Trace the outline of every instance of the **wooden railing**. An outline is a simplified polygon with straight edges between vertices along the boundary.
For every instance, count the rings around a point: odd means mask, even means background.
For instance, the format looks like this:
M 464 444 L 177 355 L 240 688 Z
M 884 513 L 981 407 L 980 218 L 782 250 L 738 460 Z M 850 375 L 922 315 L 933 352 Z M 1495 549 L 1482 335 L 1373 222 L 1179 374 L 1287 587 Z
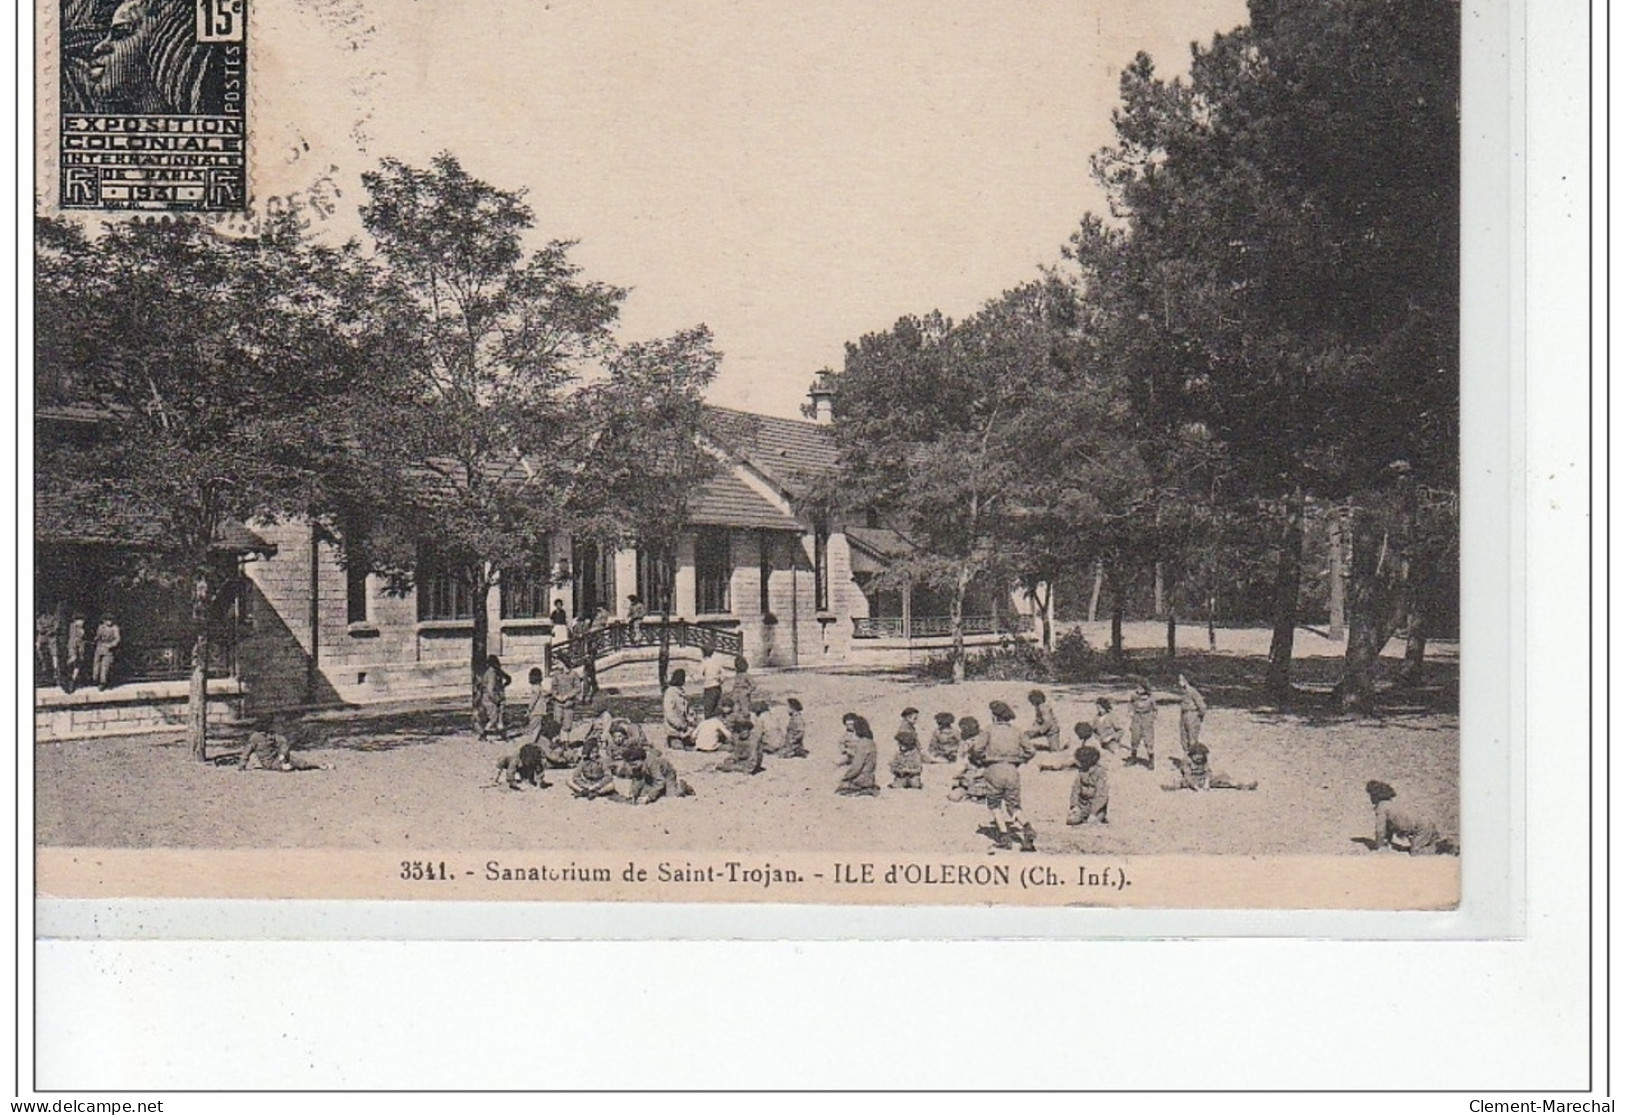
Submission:
M 903 617 L 853 617 L 854 639 L 889 638 L 932 638 L 947 637 L 952 634 L 952 618 L 947 616 L 912 616 L 905 625 Z M 963 631 L 966 636 L 979 636 L 1001 634 L 1024 634 L 1034 629 L 1032 616 L 1018 615 L 1005 622 L 993 615 L 963 616 Z
M 742 652 L 743 638 L 740 631 L 682 620 L 664 621 L 645 619 L 635 626 L 621 622 L 551 645 L 552 659 L 572 668 L 585 662 L 589 654 L 595 662 L 610 654 L 629 649 L 658 647 L 662 641 L 662 630 L 667 633 L 668 645 L 714 651 L 730 659 Z

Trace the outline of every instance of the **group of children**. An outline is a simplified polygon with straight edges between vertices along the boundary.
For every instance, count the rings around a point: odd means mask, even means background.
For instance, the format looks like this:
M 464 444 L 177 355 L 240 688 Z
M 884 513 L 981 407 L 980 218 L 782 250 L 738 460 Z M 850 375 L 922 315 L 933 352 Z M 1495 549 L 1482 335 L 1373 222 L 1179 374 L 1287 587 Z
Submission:
M 1013 710 L 1003 701 L 991 701 L 987 728 L 974 717 L 937 712 L 930 737 L 921 741 L 918 708 L 905 707 L 893 738 L 897 747 L 889 765 L 892 789 L 923 789 L 925 764 L 960 764 L 951 781 L 950 800 L 981 800 L 988 808 L 995 845 L 1033 851 L 1036 846 L 1033 827 L 1022 815 L 1020 768 L 1041 752 L 1063 752 L 1061 724 L 1045 693 L 1035 689 L 1027 695 L 1034 716 L 1030 727 L 1017 729 Z M 693 793 L 659 749 L 649 745 L 638 725 L 611 716 L 601 701 L 594 703 L 595 719 L 584 733 L 573 732 L 576 709 L 583 698 L 583 678 L 559 663 L 549 676 L 531 669 L 530 741 L 498 764 L 497 781 L 515 787 L 525 782 L 542 787 L 545 769 L 571 767 L 570 788 L 575 795 L 647 802 Z M 797 698 L 788 698 L 783 719 L 772 717 L 770 704 L 757 698 L 746 659 L 735 657 L 731 678 L 713 650 L 702 657 L 698 708 L 686 697 L 686 671 L 674 670 L 662 695 L 662 725 L 667 749 L 727 753 L 717 771 L 759 774 L 766 753 L 794 759 L 807 756 L 803 706 Z M 1075 747 L 1067 758 L 1039 761 L 1038 770 L 1073 770 L 1067 825 L 1109 824 L 1110 780 L 1104 757 L 1121 753 L 1122 765 L 1156 769 L 1157 701 L 1146 678 L 1136 678 L 1129 702 L 1130 715 L 1126 743 L 1110 697 L 1096 698 L 1094 719 L 1074 724 Z M 1212 768 L 1210 748 L 1199 739 L 1208 708 L 1201 691 L 1182 673 L 1179 679 L 1179 752 L 1168 757 L 1177 777 L 1160 787 L 1165 791 L 1257 790 L 1257 781 L 1240 781 Z M 1439 844 L 1438 828 L 1427 818 L 1394 804 L 1395 790 L 1375 780 L 1366 787 L 1376 815 L 1376 847 L 1398 847 L 1415 854 L 1430 854 Z M 844 769 L 835 791 L 842 796 L 878 796 L 878 749 L 868 719 L 854 712 L 844 715 L 839 763 Z M 481 739 L 494 730 L 504 739 L 505 691 L 512 681 L 492 655 L 479 679 L 474 719 Z
M 581 676 L 560 664 L 549 677 L 538 668 L 528 674 L 534 692 L 528 712 L 530 740 L 497 763 L 496 783 L 514 788 L 527 784 L 544 788 L 546 770 L 570 768 L 569 789 L 578 797 L 651 803 L 663 797 L 690 796 L 693 792 L 660 748 L 646 739 L 642 728 L 629 720 L 613 716 L 602 698 L 591 700 L 592 721 L 578 731 L 574 719 L 584 697 Z M 727 680 L 714 651 L 708 649 L 702 662 L 702 693 L 698 708 L 686 696 L 687 673 L 674 669 L 662 694 L 663 749 L 726 753 L 715 770 L 752 775 L 762 772 L 765 754 L 794 758 L 807 756 L 802 704 L 792 696 L 782 717 L 774 717 L 769 703 L 756 697 L 747 660 L 736 657 L 732 678 Z M 506 688 L 512 682 L 493 655 L 479 678 L 474 723 L 481 740 L 493 730 L 506 739 L 503 721 Z
M 1030 727 L 1018 729 L 1014 711 L 1003 700 L 989 703 L 990 723 L 985 729 L 975 716 L 956 718 L 952 712 L 937 712 L 931 736 L 921 743 L 918 708 L 905 708 L 894 736 L 897 748 L 890 764 L 892 789 L 922 789 L 924 764 L 960 764 L 951 781 L 950 800 L 979 800 L 989 808 L 992 838 L 1001 849 L 1017 845 L 1027 852 L 1036 849 L 1033 827 L 1023 818 L 1020 769 L 1042 752 L 1064 752 L 1060 722 L 1045 693 L 1035 689 L 1027 695 L 1034 716 Z M 1039 761 L 1038 769 L 1074 771 L 1066 824 L 1109 824 L 1110 779 L 1102 757 L 1124 749 L 1123 766 L 1142 765 L 1154 770 L 1157 705 L 1147 680 L 1137 678 L 1130 702 L 1131 716 L 1126 746 L 1111 697 L 1097 698 L 1095 719 L 1075 724 L 1076 746 L 1066 758 Z M 1170 757 L 1178 777 L 1166 790 L 1256 789 L 1257 782 L 1239 782 L 1210 770 L 1208 749 L 1199 739 L 1207 708 L 1204 697 L 1190 681 L 1181 674 L 1180 754 Z M 842 795 L 878 795 L 876 746 L 866 718 L 851 712 L 845 716 L 840 762 L 847 768 L 836 790 Z
M 111 612 L 102 614 L 92 634 L 89 628 L 85 611 L 69 611 L 65 601 L 53 611 L 43 611 L 35 617 L 35 663 L 39 677 L 54 679 L 64 692 L 71 693 L 87 680 L 86 670 L 99 689 L 106 690 L 112 686 L 116 652 L 122 641 L 122 631 Z
M 673 670 L 662 696 L 663 749 L 650 742 L 639 724 L 614 715 L 602 697 L 590 700 L 591 720 L 577 728 L 576 715 L 584 697 L 581 676 L 560 664 L 549 676 L 538 668 L 528 671 L 533 693 L 527 712 L 528 741 L 496 764 L 496 785 L 546 787 L 548 770 L 569 770 L 567 786 L 575 797 L 646 804 L 694 793 L 662 750 L 725 753 L 715 770 L 753 775 L 763 770 L 764 755 L 807 758 L 805 714 L 800 699 L 788 697 L 782 716 L 758 696 L 744 657 L 735 658 L 732 678 L 719 669 L 714 652 L 702 661 L 702 693 L 697 706 L 687 698 L 685 670 Z M 978 800 L 989 809 L 991 835 L 997 847 L 1036 851 L 1035 829 L 1023 816 L 1020 768 L 1042 753 L 1064 752 L 1060 723 L 1045 693 L 1035 689 L 1027 695 L 1034 716 L 1030 727 L 1017 728 L 1015 712 L 1002 700 L 989 702 L 990 723 L 985 729 L 976 717 L 937 712 L 932 733 L 922 742 L 919 708 L 905 707 L 893 737 L 897 748 L 889 763 L 891 789 L 923 789 L 926 764 L 957 764 L 948 795 L 952 801 Z M 1069 756 L 1038 760 L 1039 771 L 1073 771 L 1066 825 L 1109 824 L 1110 780 L 1104 757 L 1121 753 L 1122 765 L 1155 769 L 1157 703 L 1147 680 L 1137 677 L 1129 703 L 1131 714 L 1126 742 L 1111 697 L 1096 698 L 1094 719 L 1074 724 L 1075 746 Z M 1180 674 L 1179 753 L 1168 756 L 1177 778 L 1160 786 L 1165 791 L 1257 790 L 1257 781 L 1240 781 L 1211 768 L 1209 747 L 1199 740 L 1208 705 L 1196 686 Z M 1393 786 L 1373 779 L 1365 788 L 1374 811 L 1374 849 L 1395 848 L 1416 855 L 1435 854 L 1446 847 L 1432 818 L 1399 801 Z M 877 797 L 879 755 L 872 728 L 864 715 L 844 714 L 837 795 Z M 249 735 L 237 765 L 282 771 L 333 768 L 291 755 L 293 731 L 281 717 Z M 494 731 L 505 741 L 506 692 L 513 680 L 492 655 L 478 680 L 474 719 L 481 740 Z
M 694 792 L 660 751 L 650 746 L 641 727 L 629 719 L 615 716 L 606 701 L 596 698 L 591 706 L 592 719 L 579 728 L 565 726 L 548 705 L 548 692 L 540 686 L 531 706 L 532 716 L 529 738 L 517 751 L 503 756 L 496 764 L 494 784 L 517 790 L 525 785 L 546 789 L 548 770 L 570 771 L 566 784 L 573 796 L 585 799 L 608 799 L 648 805 L 662 798 L 688 796 Z
M 797 758 L 807 757 L 803 704 L 795 697 L 788 698 L 782 716 L 758 695 L 744 656 L 734 658 L 732 678 L 726 676 L 721 659 L 709 649 L 701 661 L 701 695 L 698 707 L 686 696 L 687 671 L 674 669 L 662 694 L 662 725 L 668 749 L 729 753 L 717 769 L 754 775 L 763 769 L 763 755 Z

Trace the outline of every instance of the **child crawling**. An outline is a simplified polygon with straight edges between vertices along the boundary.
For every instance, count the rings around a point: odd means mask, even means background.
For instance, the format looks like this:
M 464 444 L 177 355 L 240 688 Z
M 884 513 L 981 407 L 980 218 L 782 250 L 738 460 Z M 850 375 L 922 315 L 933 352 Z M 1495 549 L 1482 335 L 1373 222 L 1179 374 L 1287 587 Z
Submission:
M 499 759 L 496 765 L 495 784 L 504 786 L 517 791 L 524 782 L 536 788 L 545 788 L 550 784 L 545 781 L 545 770 L 548 764 L 543 748 L 534 743 L 526 743 L 516 752 Z
M 264 726 L 250 732 L 239 757 L 238 770 L 246 770 L 252 766 L 257 769 L 287 772 L 334 769 L 332 764 L 314 762 L 292 754 L 292 724 L 286 717 L 278 715 Z
M 1395 788 L 1384 782 L 1373 780 L 1366 783 L 1366 790 L 1374 810 L 1375 841 L 1371 849 L 1379 851 L 1391 848 L 1405 851 L 1412 856 L 1439 854 L 1441 841 L 1438 827 L 1431 818 L 1399 802 Z

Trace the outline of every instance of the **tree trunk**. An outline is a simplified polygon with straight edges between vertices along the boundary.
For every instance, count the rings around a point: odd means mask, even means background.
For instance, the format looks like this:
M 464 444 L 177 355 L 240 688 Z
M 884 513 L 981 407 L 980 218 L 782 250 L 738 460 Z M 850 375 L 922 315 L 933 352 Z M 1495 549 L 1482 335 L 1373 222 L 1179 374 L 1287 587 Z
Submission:
M 1050 602 L 1053 594 L 1053 583 L 1049 582 L 1041 599 L 1035 590 L 1029 593 L 1029 598 L 1037 614 L 1040 625 L 1041 637 L 1041 645 L 1045 651 L 1053 651 L 1054 647 Z
M 1158 561 L 1154 565 L 1153 604 L 1153 616 L 1160 619 L 1165 615 L 1166 607 L 1166 600 L 1164 570 L 1164 562 Z
M 1406 625 L 1406 648 L 1404 661 L 1400 673 L 1400 680 L 1407 685 L 1416 685 L 1421 682 L 1427 641 L 1426 614 L 1415 601 L 1407 608 Z
M 1344 542 L 1341 518 L 1342 508 L 1334 506 L 1328 519 L 1329 638 L 1334 641 L 1342 641 L 1346 633 L 1345 597 L 1345 573 L 1343 559 Z
M 1088 611 L 1088 620 L 1091 624 L 1096 621 L 1099 603 L 1104 577 L 1104 568 L 1103 561 L 1098 560 L 1095 564 L 1093 584 Z
M 1392 634 L 1395 623 L 1391 574 L 1392 558 L 1387 554 L 1388 538 L 1375 514 L 1357 509 L 1351 515 L 1352 557 L 1347 599 L 1349 624 L 1343 676 L 1338 685 L 1339 702 L 1344 711 L 1368 715 L 1374 711 L 1377 661 Z
M 662 621 L 657 666 L 660 687 L 663 691 L 667 685 L 670 669 L 670 631 L 672 604 L 674 596 L 675 562 L 668 562 L 662 559 L 657 563 L 661 566 L 659 573 L 661 599 L 659 601 Z
M 1176 634 L 1176 615 L 1171 608 L 1167 613 L 1166 626 L 1166 649 L 1167 657 L 1172 659 L 1177 657 Z
M 1303 527 L 1304 500 L 1301 491 L 1292 496 L 1283 531 L 1277 569 L 1273 605 L 1273 630 L 1265 682 L 1266 693 L 1277 699 L 1290 695 L 1293 646 L 1298 617 L 1298 600 L 1302 569 Z
M 472 610 L 471 661 L 471 701 L 470 710 L 476 735 L 483 726 L 480 719 L 480 678 L 485 668 L 489 641 L 488 599 L 491 585 L 488 573 L 482 568 L 471 579 Z
M 1417 685 L 1421 683 L 1425 657 L 1428 629 L 1427 594 L 1432 584 L 1427 563 L 1420 557 L 1409 562 L 1404 589 L 1404 612 L 1406 639 L 1405 657 L 1399 675 L 1400 684 Z
M 1110 653 L 1115 660 L 1121 662 L 1125 656 L 1123 641 L 1123 627 L 1125 606 L 1123 590 L 1114 577 L 1111 623 L 1111 642 Z
M 207 701 L 207 668 L 210 645 L 207 627 L 205 623 L 199 625 L 194 638 L 188 693 L 188 725 L 187 738 L 192 758 L 200 762 L 207 761 L 207 730 L 208 724 Z
M 964 683 L 966 675 L 966 661 L 963 616 L 963 605 L 968 579 L 962 574 L 957 580 L 951 606 L 951 626 L 952 644 L 951 651 L 952 679 L 955 684 Z
M 1216 629 L 1215 624 L 1216 598 L 1209 596 L 1207 604 L 1207 614 L 1206 621 L 1208 645 L 1210 652 L 1216 651 Z

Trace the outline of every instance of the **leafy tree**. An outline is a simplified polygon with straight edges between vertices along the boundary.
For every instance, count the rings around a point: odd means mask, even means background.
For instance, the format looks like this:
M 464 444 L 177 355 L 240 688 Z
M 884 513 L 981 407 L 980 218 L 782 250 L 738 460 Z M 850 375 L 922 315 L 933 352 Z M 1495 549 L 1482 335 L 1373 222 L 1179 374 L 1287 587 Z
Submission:
M 838 502 L 849 508 L 875 508 L 884 523 L 898 531 L 910 549 L 881 576 L 883 585 L 920 584 L 948 592 L 954 680 L 964 680 L 964 607 L 967 594 L 976 583 L 1003 590 L 1023 572 L 1017 552 L 1007 543 L 1028 527 L 1033 544 L 1024 555 L 1029 576 L 1058 559 L 1055 537 L 1046 520 L 1065 508 L 1061 500 L 1039 508 L 1027 483 L 1033 458 L 1024 448 L 1041 418 L 1040 402 L 1054 397 L 1053 383 L 1065 373 L 1065 357 L 1057 345 L 1056 316 L 1067 304 L 1051 283 L 1033 283 L 1010 292 L 957 326 L 939 314 L 901 319 L 888 333 L 870 334 L 848 345 L 843 372 L 825 378 L 834 391 L 835 434 L 842 460 Z
M 708 412 L 703 403 L 703 391 L 713 381 L 720 361 L 710 331 L 703 325 L 658 340 L 627 345 L 608 361 L 608 377 L 587 387 L 576 401 L 581 425 L 596 434 L 572 482 L 568 508 L 580 532 L 604 545 L 632 544 L 654 564 L 655 598 L 645 602 L 653 614 L 661 615 L 658 673 L 664 687 L 670 660 L 670 621 L 675 593 L 677 543 L 690 524 L 690 498 L 719 468 L 718 456 L 708 446 Z
M 185 588 L 194 604 L 187 738 L 194 758 L 206 758 L 210 621 L 237 587 L 236 564 L 221 561 L 216 547 L 227 524 L 301 513 L 311 502 L 318 468 L 309 455 L 311 422 L 348 409 L 367 363 L 366 329 L 355 302 L 345 296 L 355 261 L 348 254 L 300 244 L 280 228 L 253 242 L 224 240 L 194 220 L 181 218 L 112 223 L 92 236 L 67 223 L 44 218 L 36 224 L 36 384 L 41 404 L 70 403 L 97 408 L 103 421 L 90 446 L 40 442 L 36 476 L 43 529 L 53 529 L 52 519 L 98 524 L 139 545 L 132 557 L 138 575 Z
M 360 215 L 374 242 L 384 290 L 375 307 L 405 344 L 392 354 L 393 374 L 408 377 L 407 399 L 389 413 L 387 444 L 380 446 L 407 497 L 389 516 L 399 523 L 393 534 L 418 541 L 414 563 L 425 559 L 466 586 L 472 602 L 471 683 L 476 685 L 488 648 L 487 602 L 503 571 L 533 567 L 567 519 L 565 503 L 575 465 L 589 446 L 593 430 L 581 422 L 566 389 L 591 362 L 606 355 L 624 291 L 583 278 L 568 256 L 572 243 L 556 240 L 531 251 L 524 242 L 535 221 L 522 192 L 501 190 L 469 175 L 453 155 L 442 153 L 421 169 L 390 159 L 362 177 L 370 198 Z
M 1123 73 L 1116 145 L 1097 156 L 1096 169 L 1126 225 L 1117 270 L 1124 318 L 1144 332 L 1128 356 L 1138 368 L 1136 404 L 1203 423 L 1231 454 L 1240 494 L 1282 505 L 1270 683 L 1287 687 L 1302 564 L 1304 510 L 1308 499 L 1355 499 L 1355 546 L 1380 546 L 1383 532 L 1357 522 L 1384 507 L 1405 509 L 1396 476 L 1442 489 L 1454 488 L 1457 426 L 1456 247 L 1459 111 L 1456 91 L 1460 9 L 1454 0 L 1252 0 L 1250 24 L 1193 50 L 1190 80 L 1161 81 L 1144 54 Z M 1378 569 L 1373 555 L 1355 553 L 1350 588 L 1351 626 L 1373 625 L 1382 594 L 1355 584 Z M 1350 639 L 1350 707 L 1370 705 L 1369 670 L 1373 641 Z

